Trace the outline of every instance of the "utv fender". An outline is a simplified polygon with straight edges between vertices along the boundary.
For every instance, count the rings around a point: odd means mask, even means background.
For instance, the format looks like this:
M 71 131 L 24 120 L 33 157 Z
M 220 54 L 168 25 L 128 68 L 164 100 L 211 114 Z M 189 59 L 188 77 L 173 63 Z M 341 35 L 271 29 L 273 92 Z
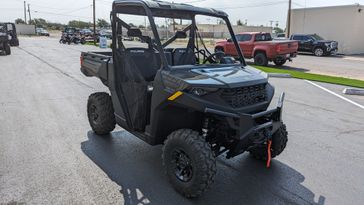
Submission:
M 156 136 L 154 144 L 163 144 L 168 135 L 174 131 L 180 129 L 190 129 L 199 132 L 202 125 L 204 114 L 203 112 L 194 111 L 168 103 L 155 110 L 155 116 L 152 122 L 155 123 L 152 127 L 156 127 L 155 128 L 153 136 Z

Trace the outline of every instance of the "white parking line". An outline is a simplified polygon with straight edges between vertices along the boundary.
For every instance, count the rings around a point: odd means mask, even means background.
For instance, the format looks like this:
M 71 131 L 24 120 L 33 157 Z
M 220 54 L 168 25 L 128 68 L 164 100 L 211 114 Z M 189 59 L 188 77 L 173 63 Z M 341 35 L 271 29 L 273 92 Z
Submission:
M 362 109 L 364 109 L 364 106 L 355 102 L 340 95 L 317 84 L 312 82 L 313 81 L 305 80 L 307 82 L 327 92 L 331 94 L 337 96 L 335 97 L 341 98 L 341 99 L 346 101 Z

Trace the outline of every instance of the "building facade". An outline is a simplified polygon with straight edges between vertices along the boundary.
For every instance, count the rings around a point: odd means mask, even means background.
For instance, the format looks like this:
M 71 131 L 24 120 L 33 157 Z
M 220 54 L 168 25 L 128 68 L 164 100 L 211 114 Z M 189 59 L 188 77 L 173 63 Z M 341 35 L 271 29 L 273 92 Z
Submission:
M 19 35 L 34 35 L 35 33 L 35 25 L 23 24 L 15 24 L 17 33 Z
M 346 54 L 364 54 L 364 6 L 357 4 L 355 5 L 340 6 L 294 9 L 292 11 L 291 30 L 291 34 L 317 34 L 328 40 L 334 40 L 339 42 L 339 53 Z
M 230 38 L 230 34 L 226 25 L 214 24 L 197 24 L 198 28 L 201 35 L 206 38 L 214 38 L 219 39 Z M 235 34 L 237 34 L 243 32 L 263 32 L 272 33 L 272 29 L 271 27 L 259 26 L 246 26 L 244 25 L 242 26 L 232 25 Z M 179 30 L 183 29 L 187 25 L 175 25 L 175 30 Z M 173 31 L 173 27 L 171 24 L 168 29 L 171 33 Z

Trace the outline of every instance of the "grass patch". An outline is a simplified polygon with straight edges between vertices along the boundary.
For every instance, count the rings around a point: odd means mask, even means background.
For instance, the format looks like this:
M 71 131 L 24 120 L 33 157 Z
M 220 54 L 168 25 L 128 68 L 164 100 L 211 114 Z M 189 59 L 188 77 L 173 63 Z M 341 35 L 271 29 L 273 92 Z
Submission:
M 97 46 L 98 48 L 99 44 L 100 43 L 96 43 L 96 45 L 95 45 L 93 41 L 85 41 L 87 42 L 83 45 L 85 45 Z
M 364 81 L 360 80 L 353 79 L 340 77 L 330 76 L 318 74 L 316 74 L 301 72 L 293 70 L 280 69 L 268 67 L 260 66 L 254 66 L 254 67 L 267 73 L 279 73 L 290 74 L 291 76 L 295 78 L 308 80 L 322 82 L 334 84 L 336 84 L 348 86 L 360 88 L 364 88 Z

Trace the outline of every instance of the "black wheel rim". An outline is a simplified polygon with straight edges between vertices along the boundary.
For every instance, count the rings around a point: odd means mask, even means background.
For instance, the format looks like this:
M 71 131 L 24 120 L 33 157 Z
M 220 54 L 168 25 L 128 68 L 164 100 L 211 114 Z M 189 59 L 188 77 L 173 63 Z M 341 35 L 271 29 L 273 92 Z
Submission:
M 177 179 L 183 182 L 188 182 L 192 179 L 193 175 L 193 171 L 192 162 L 189 156 L 183 151 L 179 149 L 173 152 L 172 162 L 174 165 L 174 172 Z
M 97 124 L 98 123 L 99 115 L 97 113 L 97 109 L 95 105 L 91 105 L 93 106 L 90 106 L 90 118 L 94 124 Z
M 257 60 L 256 60 L 258 65 L 262 65 L 263 63 L 263 62 L 262 58 L 258 57 Z

